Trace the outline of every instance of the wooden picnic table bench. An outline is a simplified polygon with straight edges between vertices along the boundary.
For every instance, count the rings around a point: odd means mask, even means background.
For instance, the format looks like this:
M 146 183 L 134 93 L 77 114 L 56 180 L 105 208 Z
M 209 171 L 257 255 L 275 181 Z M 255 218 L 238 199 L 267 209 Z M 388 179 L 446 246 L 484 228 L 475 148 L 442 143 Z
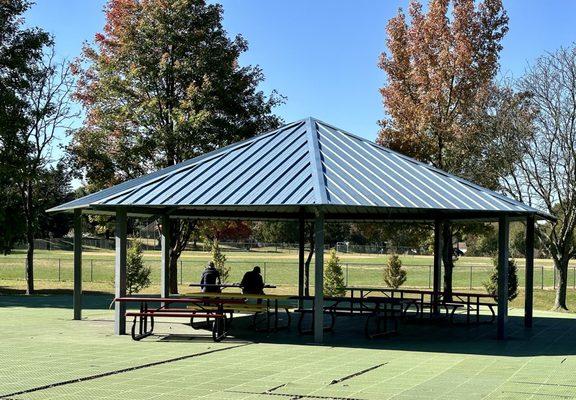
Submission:
M 186 293 L 187 296 L 199 298 L 235 300 L 241 299 L 244 303 L 231 305 L 226 305 L 222 310 L 229 315 L 232 320 L 234 313 L 243 314 L 253 314 L 253 328 L 258 331 L 275 331 L 289 328 L 291 323 L 290 305 L 286 303 L 292 302 L 292 296 L 269 294 L 249 294 L 225 292 L 220 293 L 208 292 Z M 286 314 L 286 323 L 282 325 L 280 323 L 280 309 Z M 256 303 L 248 303 L 248 301 L 256 301 Z
M 115 298 L 113 302 L 135 303 L 139 303 L 140 307 L 139 311 L 130 311 L 126 312 L 126 317 L 133 317 L 133 322 L 131 330 L 131 335 L 133 340 L 140 340 L 152 334 L 154 329 L 154 318 L 187 318 L 193 321 L 193 318 L 204 318 L 208 321 L 213 319 L 212 330 L 213 341 L 218 342 L 222 340 L 226 337 L 229 325 L 224 310 L 226 306 L 239 304 L 244 302 L 242 300 L 228 299 L 215 299 L 176 297 L 170 297 L 166 298 L 158 297 L 142 297 L 135 296 L 131 297 L 125 297 Z M 150 307 L 149 303 L 159 303 L 159 307 Z M 194 305 L 195 309 L 189 309 L 181 306 Z M 180 305 L 180 307 L 167 307 L 171 305 Z M 138 324 L 138 333 L 135 331 Z

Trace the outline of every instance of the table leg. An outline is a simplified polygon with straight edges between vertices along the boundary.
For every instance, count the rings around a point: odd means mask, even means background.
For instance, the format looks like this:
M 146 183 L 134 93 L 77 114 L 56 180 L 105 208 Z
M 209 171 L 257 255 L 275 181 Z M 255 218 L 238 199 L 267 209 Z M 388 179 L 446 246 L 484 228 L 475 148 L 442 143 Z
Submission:
M 275 323 L 274 330 L 277 331 L 278 331 L 278 299 L 275 299 L 274 304 L 274 312 L 275 316 L 274 325 Z
M 266 299 L 266 305 L 267 303 L 266 312 L 267 330 L 267 332 L 270 332 L 270 300 L 268 299 Z

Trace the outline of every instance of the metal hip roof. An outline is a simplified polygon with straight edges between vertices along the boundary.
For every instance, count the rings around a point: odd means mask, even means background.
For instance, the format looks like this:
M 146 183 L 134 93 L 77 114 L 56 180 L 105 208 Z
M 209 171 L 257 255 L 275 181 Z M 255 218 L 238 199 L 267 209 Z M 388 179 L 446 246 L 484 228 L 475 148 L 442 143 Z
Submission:
M 517 201 L 422 163 L 313 118 L 308 118 L 285 125 L 278 129 L 229 146 L 56 207 L 47 211 L 63 211 L 79 208 L 117 207 L 124 206 L 143 207 L 201 209 L 290 210 L 305 206 L 320 206 L 329 212 L 331 207 L 339 212 L 357 213 L 366 210 L 421 212 L 432 210 L 488 212 L 505 212 L 517 214 L 535 214 L 547 218 L 552 217 Z

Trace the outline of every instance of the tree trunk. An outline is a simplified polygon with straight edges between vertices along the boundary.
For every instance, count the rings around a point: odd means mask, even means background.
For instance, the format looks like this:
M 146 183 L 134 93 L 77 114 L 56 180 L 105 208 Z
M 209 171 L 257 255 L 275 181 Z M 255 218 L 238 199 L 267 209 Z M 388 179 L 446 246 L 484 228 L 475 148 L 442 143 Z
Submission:
M 27 244 L 26 267 L 26 279 L 27 285 L 26 294 L 30 295 L 34 293 L 34 237 L 33 233 L 29 227 L 27 227 Z
M 314 230 L 312 225 L 309 230 L 309 235 L 310 251 L 304 265 L 304 296 L 310 296 L 310 267 L 311 261 L 313 257 L 314 251 Z
M 26 281 L 27 285 L 26 294 L 30 295 L 34 293 L 34 223 L 32 190 L 32 186 L 30 182 L 26 183 L 25 196 L 25 208 L 26 230 L 27 249 L 26 260 Z
M 443 247 L 442 252 L 442 256 L 444 268 L 444 301 L 452 301 L 453 279 L 453 274 L 454 262 L 452 256 L 453 252 L 452 245 L 452 233 L 451 224 L 447 222 L 443 224 L 442 239 Z
M 178 294 L 178 262 L 181 252 L 177 251 L 173 247 L 170 251 L 169 268 L 169 290 L 170 294 Z
M 566 300 L 567 293 L 568 273 L 568 267 L 569 259 L 562 258 L 559 260 L 554 260 L 555 272 L 558 277 L 558 285 L 556 291 L 556 295 L 554 309 L 556 310 L 563 311 L 568 310 Z
M 171 294 L 178 294 L 178 285 L 179 281 L 178 276 L 178 261 L 181 254 L 184 250 L 192 234 L 196 227 L 196 220 L 172 220 L 170 244 L 171 243 L 169 266 L 169 290 Z

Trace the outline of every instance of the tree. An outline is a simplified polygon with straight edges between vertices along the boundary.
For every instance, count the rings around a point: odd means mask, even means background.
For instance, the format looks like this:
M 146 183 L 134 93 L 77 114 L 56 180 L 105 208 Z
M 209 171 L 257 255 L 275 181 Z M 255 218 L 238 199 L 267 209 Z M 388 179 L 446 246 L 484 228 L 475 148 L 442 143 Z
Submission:
M 518 275 L 516 262 L 512 259 L 508 259 L 508 301 L 512 301 L 517 297 L 518 293 Z M 498 294 L 498 273 L 499 267 L 497 258 L 493 260 L 494 267 L 488 281 L 484 282 L 483 284 L 488 294 L 496 298 Z
M 37 237 L 62 237 L 70 232 L 72 226 L 73 216 L 67 213 L 45 213 L 45 210 L 70 201 L 74 200 L 75 196 L 71 186 L 71 173 L 62 161 L 53 166 L 47 166 L 39 175 L 37 192 L 35 198 L 36 207 L 38 211 L 38 223 L 36 229 Z
M 137 293 L 141 290 L 150 286 L 150 279 L 151 269 L 144 265 L 143 258 L 142 243 L 138 240 L 132 241 L 127 254 L 126 267 L 126 283 L 129 294 Z
M 389 256 L 388 261 L 384 270 L 384 281 L 389 287 L 394 288 L 398 288 L 405 283 L 407 274 L 405 269 L 402 268 L 402 263 L 398 255 L 394 254 L 394 255 Z
M 66 62 L 56 62 L 53 42 L 49 35 L 38 29 L 21 29 L 22 20 L 20 16 L 29 6 L 29 2 L 15 0 L 9 0 L 1 3 L 0 12 L 2 16 L 0 28 L 0 56 L 2 103 L 0 114 L 0 134 L 2 138 L 0 148 L 2 167 L 0 181 L 8 199 L 8 208 L 16 205 L 17 214 L 24 223 L 15 230 L 24 228 L 27 250 L 26 275 L 28 295 L 34 292 L 34 241 L 42 211 L 39 207 L 38 196 L 42 195 L 42 179 L 46 177 L 47 169 L 53 162 L 51 152 L 58 129 L 66 128 L 65 124 L 73 115 L 69 106 L 69 95 L 72 85 L 72 80 Z M 13 237 L 2 241 L 8 245 L 12 245 Z M 11 236 L 14 230 L 7 230 L 4 232 Z
M 0 183 L 0 250 L 4 255 L 9 254 L 18 240 L 24 237 L 25 233 L 25 225 L 23 221 L 21 213 L 22 207 L 20 197 L 12 184 L 11 179 L 5 177 Z
M 567 49 L 563 48 L 553 53 L 541 57 L 529 68 L 519 83 L 519 89 L 530 93 L 530 104 L 535 112 L 533 116 L 518 116 L 515 121 L 515 132 L 528 131 L 532 133 L 525 139 L 516 164 L 505 181 L 508 192 L 519 200 L 555 215 L 559 219 L 545 224 L 537 224 L 536 233 L 546 246 L 554 261 L 554 265 L 559 279 L 554 309 L 567 310 L 566 296 L 569 262 L 576 254 L 576 94 L 576 44 Z
M 498 70 L 499 52 L 502 48 L 501 41 L 507 31 L 508 18 L 500 0 L 484 0 L 477 3 L 473 0 L 430 0 L 427 13 L 423 12 L 420 2 L 412 0 L 409 7 L 410 25 L 401 9 L 388 23 L 387 53 L 381 55 L 379 66 L 387 74 L 387 84 L 380 90 L 388 116 L 380 122 L 379 143 L 439 168 L 471 180 L 486 187 L 494 189 L 498 187 L 499 174 L 492 171 L 503 168 L 498 164 L 501 158 L 487 152 L 486 143 L 493 149 L 492 143 L 505 138 L 516 139 L 505 135 L 499 130 L 485 131 L 484 124 L 489 118 L 484 114 L 495 89 L 494 80 Z M 451 293 L 453 263 L 450 249 L 444 257 L 445 273 L 444 291 Z M 449 227 L 443 230 L 443 242 L 448 246 L 452 246 L 453 229 Z M 485 161 L 480 164 L 468 162 L 480 158 Z M 451 18 L 447 17 L 451 8 L 452 12 Z
M 69 151 L 74 165 L 82 170 L 92 190 L 101 189 L 196 156 L 277 126 L 281 121 L 272 114 L 272 109 L 284 99 L 273 93 L 268 98 L 257 87 L 265 79 L 259 67 L 239 66 L 239 56 L 247 50 L 247 42 L 239 35 L 230 39 L 222 26 L 222 6 L 201 0 L 110 0 L 106 7 L 106 22 L 103 32 L 95 35 L 95 45 L 84 47 L 82 59 L 75 63 L 80 82 L 76 94 L 87 114 L 83 127 L 74 131 Z M 170 289 L 173 294 L 178 292 L 176 275 L 177 261 L 196 226 L 196 221 L 175 221 L 171 231 L 170 274 Z
M 32 293 L 34 289 L 33 273 L 34 269 L 34 242 L 38 228 L 39 221 L 44 213 L 45 209 L 40 208 L 39 197 L 45 196 L 43 179 L 47 177 L 47 170 L 53 161 L 52 152 L 59 131 L 70 128 L 70 122 L 76 114 L 71 107 L 71 94 L 74 83 L 71 74 L 69 65 L 66 61 L 56 62 L 54 46 L 47 47 L 43 58 L 37 61 L 34 73 L 29 75 L 27 88 L 23 93 L 23 97 L 27 103 L 26 112 L 29 123 L 28 127 L 20 132 L 20 140 L 27 149 L 25 160 L 20 166 L 19 179 L 15 182 L 20 196 L 26 228 L 27 255 L 26 259 L 27 293 Z
M 345 284 L 343 271 L 341 266 L 339 257 L 337 255 L 336 250 L 334 247 L 330 252 L 330 256 L 327 264 L 324 271 L 324 294 L 328 296 L 336 296 L 334 297 L 343 296 L 346 294 L 346 288 Z
M 253 224 L 253 234 L 254 238 L 257 242 L 272 243 L 297 243 L 299 239 L 299 233 L 298 235 L 299 226 L 297 221 L 259 221 Z
M 20 170 L 27 157 L 27 144 L 22 142 L 20 134 L 28 128 L 30 122 L 26 113 L 27 103 L 23 95 L 29 86 L 28 77 L 34 74 L 36 62 L 41 58 L 44 46 L 50 42 L 49 36 L 44 32 L 36 28 L 30 28 L 26 29 L 22 27 L 23 22 L 22 15 L 30 6 L 30 2 L 23 0 L 8 0 L 0 2 L 0 244 L 2 252 L 6 255 L 13 247 L 14 243 L 25 235 L 25 224 L 22 217 L 22 204 L 15 183 L 19 178 Z
M 251 232 L 251 228 L 249 224 L 243 221 L 232 220 L 228 221 L 224 220 L 203 220 L 198 222 L 197 230 L 200 238 L 201 238 L 208 242 L 226 240 L 247 240 L 250 236 Z
M 212 260 L 216 269 L 220 274 L 220 276 L 222 283 L 226 283 L 228 280 L 230 272 L 230 267 L 226 263 L 226 256 L 222 253 L 216 238 L 212 243 L 211 248 L 211 254 Z

